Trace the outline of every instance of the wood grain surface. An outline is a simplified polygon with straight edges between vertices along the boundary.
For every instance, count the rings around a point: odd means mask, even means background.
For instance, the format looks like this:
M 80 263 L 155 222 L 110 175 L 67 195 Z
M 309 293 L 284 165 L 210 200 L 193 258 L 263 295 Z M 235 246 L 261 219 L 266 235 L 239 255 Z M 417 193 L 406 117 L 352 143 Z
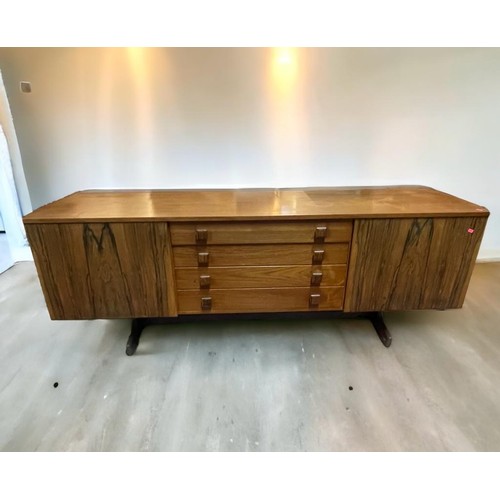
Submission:
M 307 244 L 258 245 L 220 245 L 203 247 L 195 246 L 185 246 L 173 247 L 174 262 L 176 267 L 198 267 L 198 253 L 208 253 L 208 265 L 217 267 L 226 266 L 301 265 L 312 264 L 314 250 L 324 250 L 323 264 L 346 264 L 349 256 L 349 243 L 344 243 L 334 244 L 315 245 Z
M 180 314 L 240 312 L 266 312 L 322 310 L 342 310 L 344 287 L 335 287 L 313 288 L 303 287 L 301 288 L 270 288 L 211 290 L 207 291 L 189 290 L 178 290 L 178 308 Z M 211 306 L 209 310 L 202 309 L 201 304 L 202 298 L 211 298 Z M 316 307 L 310 305 L 311 294 L 320 294 L 319 303 Z
M 204 285 L 200 281 L 201 276 L 209 277 L 209 288 L 219 289 L 248 288 L 297 287 L 306 287 L 311 285 L 312 273 L 321 273 L 321 279 L 320 286 L 344 286 L 347 265 L 303 266 L 255 266 L 233 267 L 185 268 L 178 268 L 176 272 L 177 290 L 198 289 Z
M 171 255 L 167 223 L 114 223 L 109 224 L 53 224 L 31 225 L 27 227 L 27 232 L 51 317 L 59 319 L 121 318 L 176 315 L 173 276 L 168 279 L 168 267 Z
M 345 305 L 346 312 L 361 311 L 384 311 L 397 310 L 458 308 L 462 306 L 485 226 L 487 218 L 466 218 L 435 218 L 364 220 L 356 221 L 354 230 Z
M 24 217 L 25 224 L 41 222 L 80 222 L 177 221 L 259 220 L 367 218 L 453 216 L 488 216 L 488 209 L 425 186 L 388 186 L 383 187 L 362 187 L 271 189 L 182 190 L 148 190 L 126 191 L 122 190 L 80 191 L 44 206 Z
M 165 316 L 201 312 L 202 299 L 212 312 L 310 311 L 310 301 L 320 303 L 312 307 L 350 312 L 421 309 L 444 309 L 462 306 L 489 212 L 486 208 L 423 186 L 273 189 L 93 191 L 79 192 L 40 208 L 23 218 L 50 314 L 53 319 L 130 318 Z M 320 285 L 310 286 L 313 272 L 322 272 Z

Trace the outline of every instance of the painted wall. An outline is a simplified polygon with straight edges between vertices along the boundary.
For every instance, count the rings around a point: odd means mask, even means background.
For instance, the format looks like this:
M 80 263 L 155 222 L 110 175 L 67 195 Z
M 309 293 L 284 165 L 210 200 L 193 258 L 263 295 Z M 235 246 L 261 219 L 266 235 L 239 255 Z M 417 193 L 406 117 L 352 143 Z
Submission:
M 285 51 L 266 49 L 52 49 L 0 48 L 0 64 L 16 127 L 33 208 L 77 190 L 89 188 L 299 186 L 326 185 L 426 184 L 486 206 L 492 211 L 480 256 L 500 258 L 500 49 L 304 49 Z M 19 93 L 19 81 L 31 81 L 32 94 Z

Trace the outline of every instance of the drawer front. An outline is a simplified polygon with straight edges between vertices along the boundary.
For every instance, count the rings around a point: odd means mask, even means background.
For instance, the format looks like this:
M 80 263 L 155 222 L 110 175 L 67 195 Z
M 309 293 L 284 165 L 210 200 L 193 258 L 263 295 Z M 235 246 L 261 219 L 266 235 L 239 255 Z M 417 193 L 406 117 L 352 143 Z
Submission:
M 273 222 L 201 223 L 171 223 L 171 236 L 173 245 L 183 245 L 206 244 L 210 245 L 229 244 L 255 244 L 284 243 L 321 243 L 350 242 L 352 233 L 352 221 L 333 221 Z
M 349 249 L 349 243 L 340 243 L 338 244 L 312 245 L 308 244 L 286 245 L 220 245 L 207 247 L 193 246 L 173 247 L 174 261 L 176 267 L 184 267 L 213 266 L 217 267 L 226 266 L 312 265 L 316 251 L 322 262 L 316 262 L 324 265 L 341 264 L 347 264 Z
M 316 288 L 303 287 L 299 288 L 268 288 L 213 290 L 208 291 L 188 290 L 178 290 L 178 310 L 180 314 L 233 313 L 256 312 L 277 312 L 323 310 L 341 310 L 343 306 L 344 287 L 332 287 Z
M 301 266 L 255 266 L 233 267 L 185 268 L 176 269 L 177 290 L 204 289 L 259 288 L 285 287 L 332 286 L 344 286 L 346 275 L 346 265 L 311 266 L 305 265 Z

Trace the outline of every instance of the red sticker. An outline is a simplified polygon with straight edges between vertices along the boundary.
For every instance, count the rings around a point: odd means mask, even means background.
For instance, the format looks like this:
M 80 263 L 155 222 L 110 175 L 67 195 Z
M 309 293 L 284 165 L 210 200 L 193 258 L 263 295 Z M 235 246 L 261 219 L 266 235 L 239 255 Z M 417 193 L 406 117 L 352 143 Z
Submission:
M 472 228 L 470 228 L 466 231 L 470 234 L 474 233 L 474 229 Z

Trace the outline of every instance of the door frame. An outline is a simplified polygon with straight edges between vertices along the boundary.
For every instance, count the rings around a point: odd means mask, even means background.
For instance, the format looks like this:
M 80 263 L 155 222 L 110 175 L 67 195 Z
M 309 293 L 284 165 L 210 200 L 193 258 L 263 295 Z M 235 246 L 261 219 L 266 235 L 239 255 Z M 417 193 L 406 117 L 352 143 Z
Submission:
M 12 115 L 4 82 L 0 67 L 0 123 L 6 138 L 12 167 L 12 172 L 17 196 L 22 216 L 32 211 L 32 206 L 27 185 L 19 146 L 17 138 Z M 16 244 L 12 237 L 9 237 L 8 223 L 6 221 L 4 215 L 3 219 L 10 250 L 11 256 L 14 262 L 22 260 L 32 260 L 33 258 L 27 240 L 23 246 Z M 18 213 L 17 208 L 12 201 L 12 213 Z M 16 221 L 22 224 L 22 220 Z

